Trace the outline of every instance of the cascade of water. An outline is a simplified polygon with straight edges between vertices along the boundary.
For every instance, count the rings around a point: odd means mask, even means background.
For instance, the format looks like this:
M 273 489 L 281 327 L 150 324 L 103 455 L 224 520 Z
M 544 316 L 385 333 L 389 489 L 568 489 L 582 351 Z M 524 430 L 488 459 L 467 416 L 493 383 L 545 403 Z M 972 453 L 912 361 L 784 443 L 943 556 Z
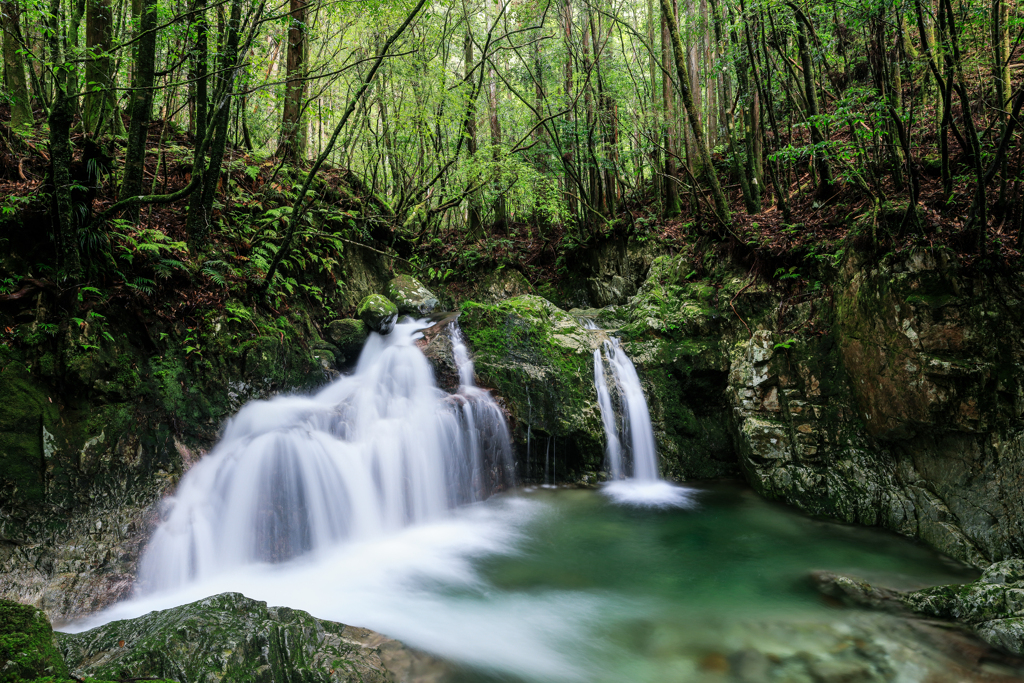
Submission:
M 649 410 L 636 368 L 623 349 L 618 338 L 610 337 L 594 353 L 594 378 L 606 441 L 606 454 L 613 486 L 612 494 L 621 501 L 657 505 L 685 505 L 689 496 L 685 490 L 670 486 L 659 478 L 658 457 Z M 613 381 L 621 422 L 620 426 L 616 424 L 616 406 L 606 378 L 606 368 Z M 583 319 L 584 328 L 595 330 L 600 329 L 592 320 Z M 621 487 L 622 479 L 628 479 L 629 485 Z
M 248 403 L 228 424 L 218 445 L 183 477 L 175 496 L 166 503 L 163 516 L 139 565 L 141 591 L 168 589 L 242 565 L 282 561 L 350 539 L 367 538 L 440 515 L 455 506 L 487 497 L 492 491 L 513 485 L 511 444 L 503 414 L 489 394 L 473 385 L 473 366 L 456 324 L 449 326 L 462 385 L 458 394 L 448 395 L 436 387 L 430 363 L 414 344 L 422 323 L 400 323 L 389 336 L 371 334 L 352 375 L 342 377 L 312 396 L 285 396 Z

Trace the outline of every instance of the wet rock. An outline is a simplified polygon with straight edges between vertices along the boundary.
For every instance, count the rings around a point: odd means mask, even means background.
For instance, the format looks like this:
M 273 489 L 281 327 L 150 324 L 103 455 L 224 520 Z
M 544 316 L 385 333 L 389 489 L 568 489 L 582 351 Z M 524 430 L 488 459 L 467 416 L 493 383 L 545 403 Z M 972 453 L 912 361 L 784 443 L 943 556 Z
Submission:
M 423 331 L 423 338 L 416 342 L 430 362 L 433 369 L 436 383 L 443 390 L 448 393 L 455 393 L 459 390 L 460 382 L 459 370 L 454 355 L 453 345 L 447 327 L 456 320 L 456 316 L 452 315 L 436 323 Z
M 179 681 L 237 681 L 335 683 L 354 681 L 369 683 L 410 680 L 413 669 L 440 671 L 444 666 L 372 631 L 314 618 L 305 612 L 284 607 L 271 607 L 237 593 L 225 593 L 175 608 L 156 612 L 134 619 L 114 622 L 79 634 L 58 634 L 59 644 L 70 670 L 78 675 L 121 679 L 130 678 L 164 677 Z
M 422 317 L 434 312 L 439 303 L 437 297 L 419 281 L 409 275 L 401 275 L 390 280 L 388 287 L 388 298 L 397 305 L 399 314 L 404 314 Z
M 353 318 L 347 318 L 331 321 L 324 330 L 324 335 L 337 349 L 341 356 L 338 363 L 346 363 L 354 361 L 360 353 L 368 335 L 368 330 L 366 325 L 362 320 Z
M 398 308 L 388 299 L 380 295 L 375 294 L 366 297 L 361 302 L 357 310 L 358 316 L 366 325 L 370 329 L 384 335 L 391 332 L 397 320 L 398 314 Z

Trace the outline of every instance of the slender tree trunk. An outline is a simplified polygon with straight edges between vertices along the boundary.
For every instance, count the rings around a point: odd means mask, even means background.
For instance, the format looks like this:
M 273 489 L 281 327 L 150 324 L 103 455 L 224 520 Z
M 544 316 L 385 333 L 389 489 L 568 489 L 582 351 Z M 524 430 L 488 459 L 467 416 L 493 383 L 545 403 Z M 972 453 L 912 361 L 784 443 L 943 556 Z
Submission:
M 471 81 L 471 72 L 473 68 L 473 40 L 469 26 L 467 26 L 464 42 L 464 73 L 468 90 L 465 123 L 465 132 L 468 154 L 471 159 L 475 157 L 478 147 L 476 132 L 477 120 L 475 95 L 476 90 Z M 467 234 L 474 239 L 479 237 L 482 232 L 481 198 L 479 190 L 471 193 L 468 198 L 468 227 Z M 468 182 L 473 183 L 472 179 Z
M 11 97 L 11 128 L 22 134 L 34 123 L 24 61 L 20 52 L 21 46 L 17 37 L 21 35 L 20 24 L 20 11 L 15 0 L 6 0 L 0 4 L 0 12 L 2 12 L 3 40 L 3 49 L 6 84 Z
M 808 37 L 811 30 L 808 19 L 795 5 L 789 4 L 796 15 L 799 27 L 798 38 L 798 46 L 803 72 L 805 96 L 807 103 L 808 117 L 812 143 L 817 148 L 814 153 L 815 165 L 819 182 L 818 187 L 818 197 L 827 200 L 834 196 L 835 192 L 834 183 L 831 170 L 826 151 L 822 148 L 825 139 L 817 122 L 819 111 L 817 92 L 814 82 L 812 61 L 808 41 Z
M 488 108 L 490 125 L 491 143 L 495 162 L 500 162 L 502 154 L 502 133 L 499 115 L 498 86 L 498 80 L 494 65 L 489 57 L 489 73 Z M 501 231 L 505 229 L 508 220 L 507 211 L 507 202 L 505 196 L 505 189 L 501 185 L 499 172 L 497 187 L 497 193 L 493 207 L 494 213 L 494 225 L 497 230 Z M 504 11 L 503 0 L 495 0 L 496 18 L 502 16 Z
M 692 134 L 705 171 L 705 177 L 710 187 L 718 220 L 725 226 L 731 225 L 731 217 L 727 199 L 719 182 L 695 109 L 689 86 L 690 78 L 687 61 L 679 34 L 677 22 L 673 19 L 668 22 L 679 81 L 680 96 L 686 111 Z M 670 0 L 660 0 L 663 11 L 670 18 L 673 13 Z
M 69 59 L 77 59 L 81 56 L 79 48 L 80 42 L 79 35 L 81 23 L 85 13 L 86 0 L 75 0 L 74 7 L 69 20 L 67 30 L 67 47 Z M 67 94 L 71 98 L 73 110 L 76 114 L 80 114 L 79 100 L 78 96 L 80 87 L 78 66 L 67 69 Z
M 304 159 L 306 155 L 306 137 L 302 120 L 302 107 L 307 95 L 306 79 L 306 63 L 307 5 L 306 0 L 290 0 L 290 23 L 288 31 L 287 54 L 287 64 L 284 105 L 278 155 L 292 163 Z
M 50 14 L 49 39 L 50 51 L 57 77 L 54 83 L 54 95 L 48 118 L 49 130 L 49 148 L 51 160 L 51 177 L 53 185 L 52 213 L 53 217 L 58 269 L 66 280 L 77 281 L 81 276 L 81 267 L 75 219 L 71 199 L 71 173 L 72 151 L 70 139 L 70 132 L 73 121 L 73 112 L 71 101 L 66 92 L 65 71 L 67 65 L 64 61 L 57 29 L 60 15 L 60 0 L 50 0 Z
M 662 101 L 663 115 L 662 128 L 663 132 L 664 162 L 661 179 L 663 216 L 667 218 L 674 218 L 680 214 L 680 203 L 678 191 L 676 158 L 678 153 L 676 139 L 674 133 L 676 129 L 674 109 L 674 90 L 670 74 L 673 61 L 670 22 L 675 22 L 675 16 L 667 13 L 671 5 L 662 4 L 661 19 L 662 31 L 661 44 L 662 62 L 664 69 L 662 73 Z
M 191 120 L 191 127 L 197 155 L 200 147 L 199 142 L 206 136 L 207 121 L 209 109 L 208 84 L 208 60 L 209 56 L 208 37 L 208 23 L 206 13 L 206 0 L 197 0 L 190 29 L 194 41 L 190 54 L 189 67 L 191 108 L 193 113 Z M 199 167 L 203 160 L 195 155 L 194 166 Z
M 124 175 L 120 193 L 121 199 L 142 194 L 143 176 L 149 125 L 152 113 L 153 89 L 155 78 L 157 8 L 156 0 L 143 0 L 137 38 L 131 102 L 131 116 L 128 133 L 128 141 L 125 154 Z M 139 205 L 131 205 L 129 211 L 130 219 L 137 223 L 139 215 Z
M 215 98 L 208 122 L 209 129 L 204 137 L 210 137 L 208 163 L 197 164 L 192 173 L 201 173 L 198 190 L 192 194 L 186 221 L 186 231 L 190 249 L 195 252 L 205 246 L 208 234 L 212 226 L 212 211 L 225 150 L 229 125 L 239 41 L 239 26 L 241 18 L 241 0 L 232 0 L 229 18 L 225 24 L 226 33 L 222 57 L 218 65 L 221 74 L 217 80 L 218 87 L 215 91 Z

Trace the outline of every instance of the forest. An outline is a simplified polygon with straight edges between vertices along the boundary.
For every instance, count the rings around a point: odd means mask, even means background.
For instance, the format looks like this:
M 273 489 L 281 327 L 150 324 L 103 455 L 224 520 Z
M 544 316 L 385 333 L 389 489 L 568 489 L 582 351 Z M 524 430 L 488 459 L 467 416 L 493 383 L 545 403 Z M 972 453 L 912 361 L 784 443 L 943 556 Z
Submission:
M 1022 47 L 1024 16 L 1009 0 L 862 0 L 838 3 L 761 0 L 505 0 L 434 2 L 191 0 L 8 0 L 3 3 L 4 113 L 2 164 L 4 240 L 24 260 L 7 266 L 4 297 L 45 286 L 114 287 L 128 297 L 190 291 L 181 301 L 195 304 L 234 290 L 269 304 L 295 294 L 320 303 L 330 296 L 332 268 L 347 245 L 363 245 L 399 260 L 425 281 L 457 283 L 484 269 L 515 268 L 532 284 L 551 287 L 572 270 L 574 252 L 614 234 L 670 246 L 723 244 L 763 277 L 799 279 L 816 263 L 838 263 L 848 251 L 882 254 L 921 244 L 994 265 L 1014 262 L 1024 247 Z

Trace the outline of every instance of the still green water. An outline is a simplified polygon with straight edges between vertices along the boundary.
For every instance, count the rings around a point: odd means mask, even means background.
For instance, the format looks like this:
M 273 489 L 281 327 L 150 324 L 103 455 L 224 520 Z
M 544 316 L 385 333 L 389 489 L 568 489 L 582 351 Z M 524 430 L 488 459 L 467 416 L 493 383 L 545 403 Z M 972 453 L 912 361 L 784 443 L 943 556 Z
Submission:
M 491 612 L 484 604 L 516 612 L 538 626 L 534 634 L 566 659 L 563 673 L 551 665 L 534 674 L 529 648 L 522 650 L 522 667 L 506 666 L 504 672 L 464 671 L 456 680 L 728 681 L 902 681 L 1021 680 L 1016 662 L 994 653 L 963 655 L 964 648 L 983 651 L 970 635 L 913 620 L 831 604 L 816 591 L 808 577 L 811 570 L 827 570 L 855 575 L 882 586 L 906 589 L 974 580 L 977 573 L 906 538 L 882 531 L 812 520 L 736 485 L 713 485 L 694 488 L 690 508 L 655 509 L 617 505 L 595 490 L 527 490 L 521 494 L 534 511 L 522 525 L 512 552 L 483 556 L 473 562 L 483 584 L 446 592 L 448 602 L 461 603 L 461 613 Z M 537 610 L 553 612 L 551 622 L 536 618 Z

